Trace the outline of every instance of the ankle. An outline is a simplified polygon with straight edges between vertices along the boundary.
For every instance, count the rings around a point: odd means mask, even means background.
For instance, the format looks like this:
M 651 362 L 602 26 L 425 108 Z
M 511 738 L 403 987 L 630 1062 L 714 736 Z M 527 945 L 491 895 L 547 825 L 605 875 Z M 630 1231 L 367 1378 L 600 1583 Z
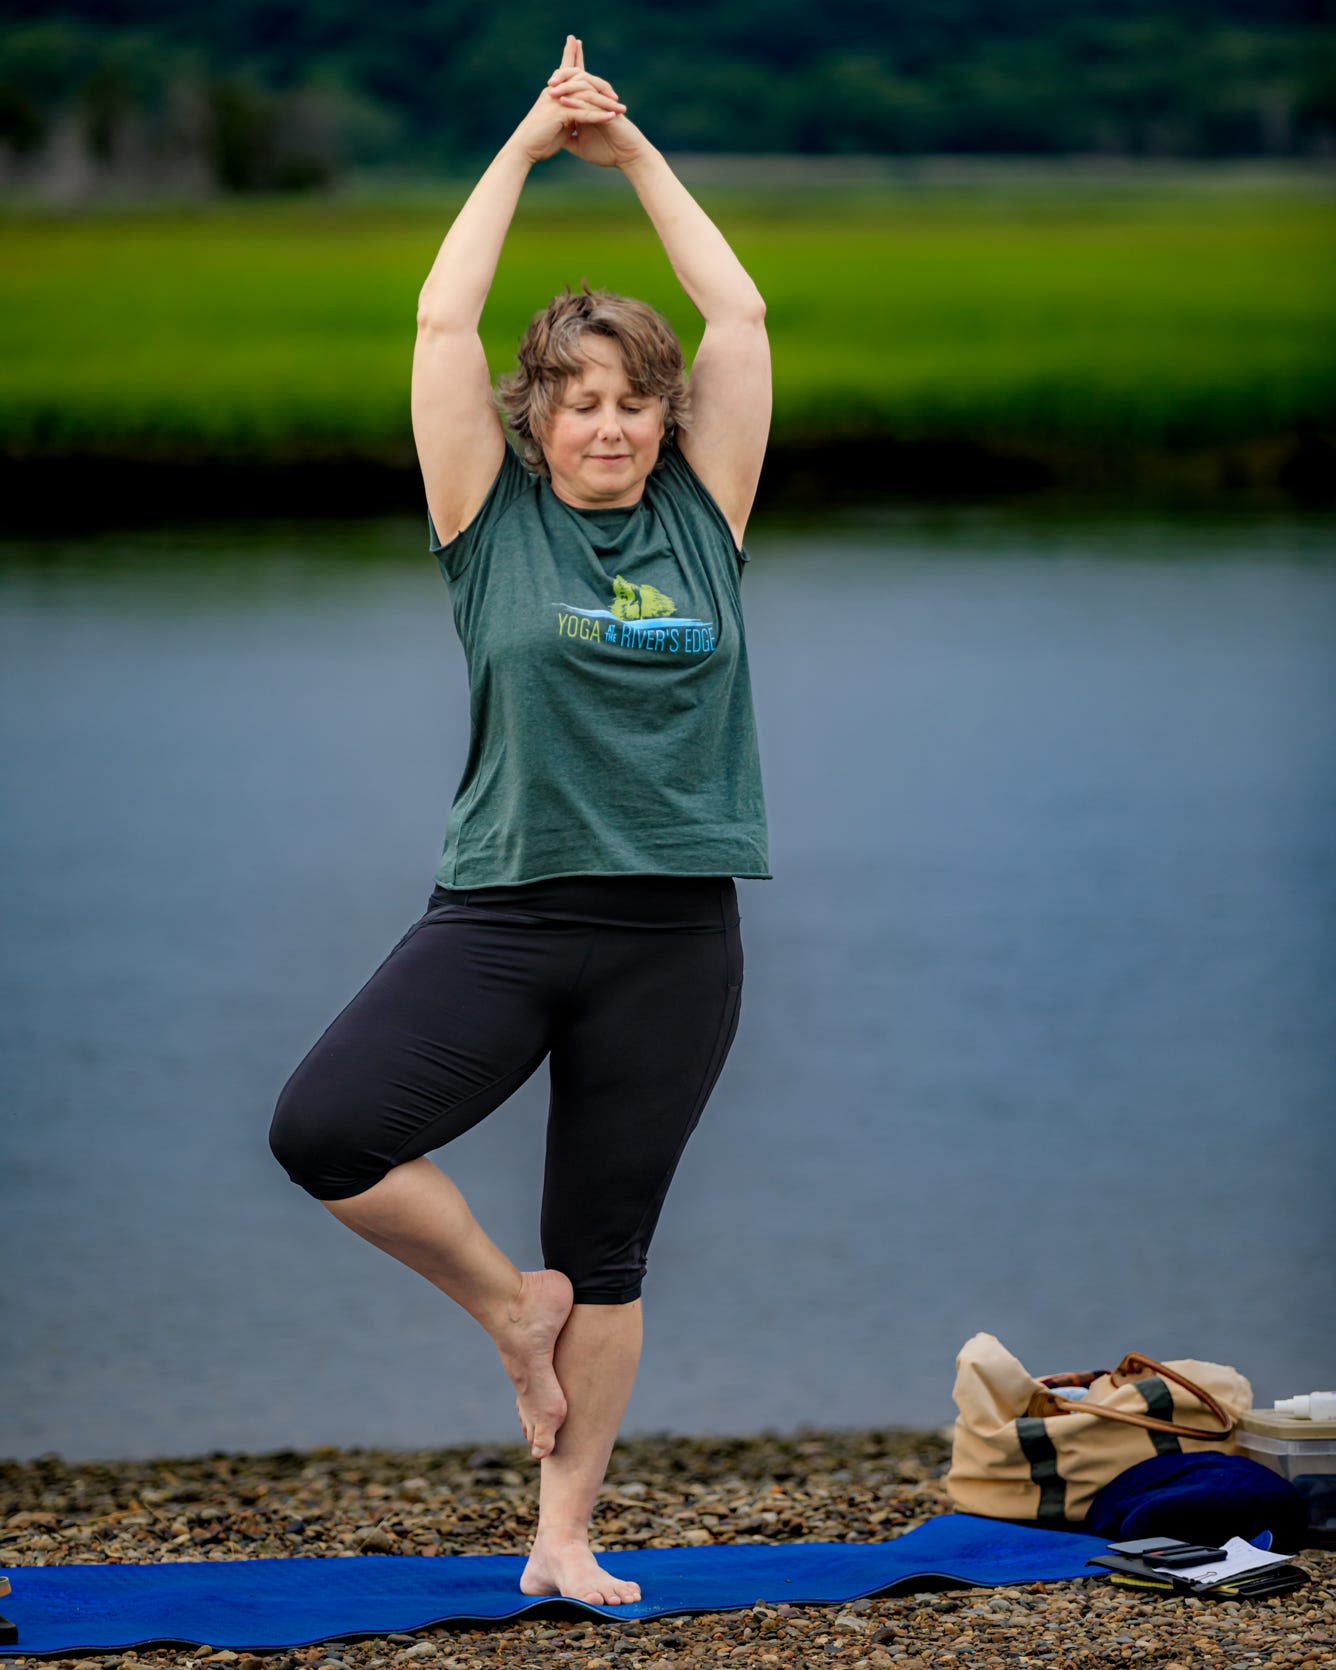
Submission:
M 514 1279 L 500 1282 L 485 1293 L 481 1293 L 464 1307 L 479 1325 L 499 1344 L 514 1332 L 524 1301 L 523 1276 L 517 1271 Z
M 544 1523 L 541 1518 L 532 1542 L 534 1548 L 542 1547 L 549 1550 L 577 1548 L 588 1548 L 590 1544 L 589 1524 Z

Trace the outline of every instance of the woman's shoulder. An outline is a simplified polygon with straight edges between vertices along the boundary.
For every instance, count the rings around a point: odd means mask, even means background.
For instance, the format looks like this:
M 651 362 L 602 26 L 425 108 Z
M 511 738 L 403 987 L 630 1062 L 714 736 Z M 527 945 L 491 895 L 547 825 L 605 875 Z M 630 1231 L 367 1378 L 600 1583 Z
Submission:
M 748 561 L 746 550 L 737 546 L 731 527 L 721 507 L 674 439 L 664 447 L 659 464 L 650 479 L 655 489 L 676 503 L 694 518 L 703 521 L 726 539 L 730 551 L 742 562 Z
M 535 496 L 540 478 L 526 466 L 511 441 L 507 439 L 498 471 L 480 508 L 468 524 L 448 539 L 441 541 L 428 509 L 429 548 L 451 578 L 458 578 L 480 545 L 493 535 L 513 507 L 527 496 Z

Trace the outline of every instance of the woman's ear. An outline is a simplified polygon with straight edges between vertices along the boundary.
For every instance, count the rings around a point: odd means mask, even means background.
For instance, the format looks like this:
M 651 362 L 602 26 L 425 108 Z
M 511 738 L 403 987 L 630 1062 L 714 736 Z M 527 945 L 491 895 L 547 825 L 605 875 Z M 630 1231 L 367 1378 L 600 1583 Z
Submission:
M 551 473 L 550 461 L 547 456 L 544 433 L 530 420 L 528 444 L 532 450 L 534 457 L 534 462 L 550 479 Z

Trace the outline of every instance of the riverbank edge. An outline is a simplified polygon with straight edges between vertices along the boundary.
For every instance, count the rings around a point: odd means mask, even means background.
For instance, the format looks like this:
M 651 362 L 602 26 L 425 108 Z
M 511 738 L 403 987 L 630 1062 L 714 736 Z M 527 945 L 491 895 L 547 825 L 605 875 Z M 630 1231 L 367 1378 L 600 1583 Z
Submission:
M 821 436 L 771 443 L 757 500 L 759 513 L 785 513 L 890 500 L 999 499 L 1046 502 L 1065 498 L 1112 509 L 1238 508 L 1325 509 L 1336 507 L 1336 431 L 1311 430 L 1172 452 L 1089 445 L 1000 445 L 991 438 L 905 440 L 894 436 Z M 92 453 L 0 453 L 0 519 L 8 532 L 33 533 L 245 516 L 419 514 L 423 508 L 420 471 L 410 443 L 381 451 L 293 445 L 260 455 L 181 447 L 149 455 L 107 447 Z
M 1104 1670 L 1133 1664 L 1167 1670 L 1221 1670 L 1242 1660 L 1279 1669 L 1336 1662 L 1336 1551 L 1309 1549 L 1296 1558 L 1313 1581 L 1288 1595 L 1248 1604 L 1142 1598 L 1102 1581 L 985 1589 L 940 1588 L 828 1607 L 757 1604 L 742 1611 L 640 1621 L 581 1616 L 558 1607 L 484 1628 L 448 1627 L 259 1655 L 194 1648 L 133 1649 L 94 1657 L 30 1660 L 57 1667 L 228 1666 L 235 1670 L 384 1670 L 404 1663 L 449 1670 L 498 1665 L 503 1670 L 678 1670 L 729 1663 L 751 1670 L 838 1665 L 854 1670 L 991 1670 L 1030 1665 L 1051 1670 Z M 456 1447 L 436 1450 L 315 1449 L 143 1461 L 65 1462 L 57 1455 L 0 1463 L 0 1568 L 85 1562 L 133 1562 L 352 1554 L 523 1553 L 533 1524 L 536 1471 L 520 1446 Z M 596 1545 L 621 1548 L 758 1542 L 883 1541 L 952 1508 L 942 1483 L 950 1448 L 942 1433 L 890 1428 L 725 1438 L 649 1435 L 618 1442 L 595 1520 Z M 22 1621 L 17 1591 L 0 1609 Z

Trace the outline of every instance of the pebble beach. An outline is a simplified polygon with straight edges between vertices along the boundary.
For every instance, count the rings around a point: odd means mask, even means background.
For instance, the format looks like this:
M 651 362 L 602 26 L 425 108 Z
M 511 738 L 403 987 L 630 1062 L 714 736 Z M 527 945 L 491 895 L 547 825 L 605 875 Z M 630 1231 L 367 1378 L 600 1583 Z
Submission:
M 1056 1670 L 1133 1666 L 1170 1670 L 1255 1666 L 1285 1670 L 1336 1665 L 1336 1550 L 1308 1548 L 1294 1559 L 1312 1581 L 1287 1595 L 1249 1602 L 1143 1598 L 1100 1581 L 989 1589 L 941 1588 L 838 1606 L 757 1605 L 742 1611 L 652 1620 L 544 1616 L 480 1629 L 455 1627 L 257 1655 L 202 1648 L 147 1649 L 66 1659 L 24 1659 L 21 1643 L 0 1663 L 133 1670 L 172 1666 L 242 1670 L 382 1670 L 405 1665 L 431 1670 L 686 1670 L 719 1664 L 758 1670 L 834 1665 L 853 1670 L 993 1670 L 1028 1665 Z M 524 1553 L 535 1510 L 536 1469 L 519 1446 L 410 1451 L 326 1450 L 141 1462 L 68 1463 L 55 1456 L 0 1464 L 0 1568 L 68 1563 L 199 1561 L 298 1555 Z M 938 1433 L 878 1430 L 730 1439 L 638 1438 L 618 1443 L 595 1524 L 597 1547 L 623 1549 L 734 1542 L 875 1541 L 888 1539 L 952 1507 L 942 1483 L 949 1445 Z M 12 1596 L 0 1610 L 17 1616 Z

